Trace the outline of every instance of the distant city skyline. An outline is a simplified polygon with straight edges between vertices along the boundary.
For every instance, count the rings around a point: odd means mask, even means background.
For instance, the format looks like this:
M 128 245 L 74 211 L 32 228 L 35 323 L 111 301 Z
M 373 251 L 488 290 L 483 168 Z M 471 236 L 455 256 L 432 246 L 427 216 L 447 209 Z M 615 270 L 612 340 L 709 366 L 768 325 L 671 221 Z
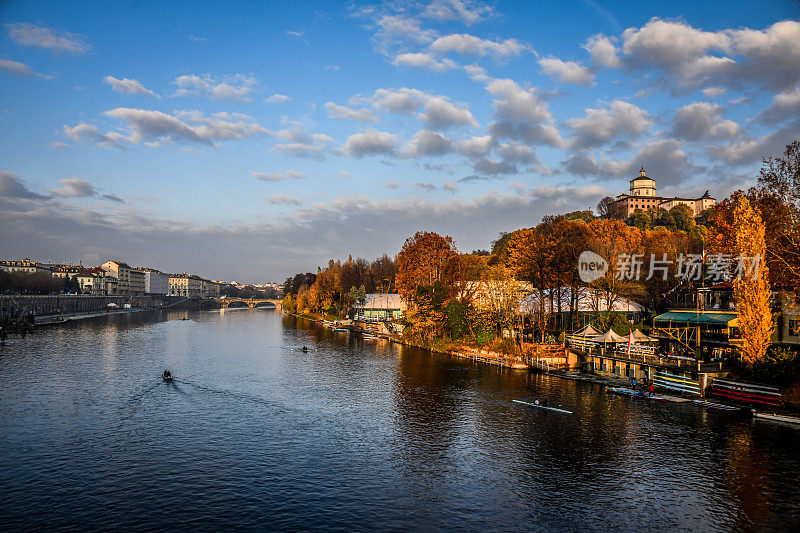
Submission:
M 407 237 L 422 229 L 452 235 L 461 251 L 488 247 L 500 232 L 536 225 L 543 215 L 593 208 L 600 198 L 624 193 L 642 165 L 658 183 L 660 196 L 709 193 L 718 200 L 753 183 L 763 156 L 778 155 L 800 132 L 800 9 L 797 2 L 490 2 L 435 0 L 428 2 L 346 3 L 317 2 L 137 3 L 9 1 L 0 6 L 0 258 L 96 264 L 110 260 L 244 283 L 274 281 L 327 264 L 329 258 L 393 256 Z

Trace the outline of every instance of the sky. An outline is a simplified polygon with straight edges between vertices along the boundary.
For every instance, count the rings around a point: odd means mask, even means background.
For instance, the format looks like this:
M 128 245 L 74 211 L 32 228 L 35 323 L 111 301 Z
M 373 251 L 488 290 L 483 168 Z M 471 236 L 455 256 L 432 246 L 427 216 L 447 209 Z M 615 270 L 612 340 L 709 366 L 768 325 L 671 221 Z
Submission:
M 500 232 L 537 225 L 543 216 L 593 208 L 602 197 L 621 194 L 643 165 L 663 195 L 700 196 L 708 189 L 718 200 L 754 183 L 762 158 L 777 155 L 800 134 L 800 3 L 794 1 L 608 2 L 589 0 L 486 2 L 459 0 L 363 2 L 64 2 L 0 1 L 0 257 L 97 265 L 110 258 L 171 272 L 190 272 L 214 279 L 244 282 L 280 281 L 299 271 L 314 271 L 332 258 L 393 256 L 417 230 L 451 235 L 462 252 L 489 248 Z

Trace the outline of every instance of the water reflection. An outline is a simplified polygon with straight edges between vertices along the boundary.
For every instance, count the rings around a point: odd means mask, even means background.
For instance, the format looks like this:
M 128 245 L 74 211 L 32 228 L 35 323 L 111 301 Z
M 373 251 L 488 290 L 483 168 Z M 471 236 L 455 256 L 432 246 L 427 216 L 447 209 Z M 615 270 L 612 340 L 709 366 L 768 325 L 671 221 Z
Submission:
M 0 523 L 13 527 L 165 528 L 184 523 L 195 529 L 441 529 L 480 530 L 585 529 L 716 530 L 786 529 L 799 523 L 800 430 L 750 421 L 737 413 L 717 413 L 683 405 L 663 405 L 606 395 L 599 386 L 494 368 L 381 341 L 368 343 L 356 335 L 337 333 L 271 310 L 244 309 L 193 313 L 174 310 L 111 316 L 40 331 L 0 348 L 0 491 Z M 520 406 L 511 399 L 541 397 L 574 412 L 570 415 Z M 159 379 L 164 368 L 171 369 L 176 381 L 166 384 Z

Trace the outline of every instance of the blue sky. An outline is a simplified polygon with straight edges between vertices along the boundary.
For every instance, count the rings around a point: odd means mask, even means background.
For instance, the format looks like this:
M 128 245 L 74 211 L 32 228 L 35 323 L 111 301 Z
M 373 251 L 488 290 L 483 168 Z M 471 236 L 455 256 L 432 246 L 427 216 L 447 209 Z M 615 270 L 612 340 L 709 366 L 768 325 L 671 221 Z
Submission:
M 116 257 L 133 264 L 241 281 L 279 280 L 299 270 L 313 270 L 331 257 L 395 254 L 404 239 L 420 229 L 452 234 L 461 250 L 488 248 L 499 232 L 537 224 L 543 215 L 593 207 L 602 196 L 621 193 L 642 164 L 665 195 L 701 195 L 707 188 L 720 199 L 753 182 L 763 156 L 776 155 L 800 132 L 800 10 L 796 2 L 476 2 L 436 0 L 429 2 L 348 3 L 322 2 L 5 2 L 0 5 L 0 243 L 3 257 L 93 263 Z

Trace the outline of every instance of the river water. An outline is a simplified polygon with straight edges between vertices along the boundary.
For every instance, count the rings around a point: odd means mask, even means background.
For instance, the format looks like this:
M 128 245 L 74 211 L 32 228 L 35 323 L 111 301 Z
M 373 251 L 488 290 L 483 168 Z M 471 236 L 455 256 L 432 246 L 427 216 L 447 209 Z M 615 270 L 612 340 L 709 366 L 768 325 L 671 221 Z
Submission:
M 381 341 L 367 342 L 352 334 L 332 332 L 268 309 L 115 316 L 39 330 L 24 339 L 13 337 L 0 349 L 0 526 L 4 529 L 150 530 L 171 528 L 273 530 L 630 530 L 783 530 L 800 525 L 800 429 L 759 421 L 734 413 L 706 411 L 691 405 L 661 404 L 606 395 L 599 386 L 486 366 Z M 511 399 L 541 397 L 575 412 L 571 415 L 520 406 Z M 168 367 L 177 380 L 165 384 L 159 376 Z M 306 353 L 293 349 L 305 345 L 314 349 Z

